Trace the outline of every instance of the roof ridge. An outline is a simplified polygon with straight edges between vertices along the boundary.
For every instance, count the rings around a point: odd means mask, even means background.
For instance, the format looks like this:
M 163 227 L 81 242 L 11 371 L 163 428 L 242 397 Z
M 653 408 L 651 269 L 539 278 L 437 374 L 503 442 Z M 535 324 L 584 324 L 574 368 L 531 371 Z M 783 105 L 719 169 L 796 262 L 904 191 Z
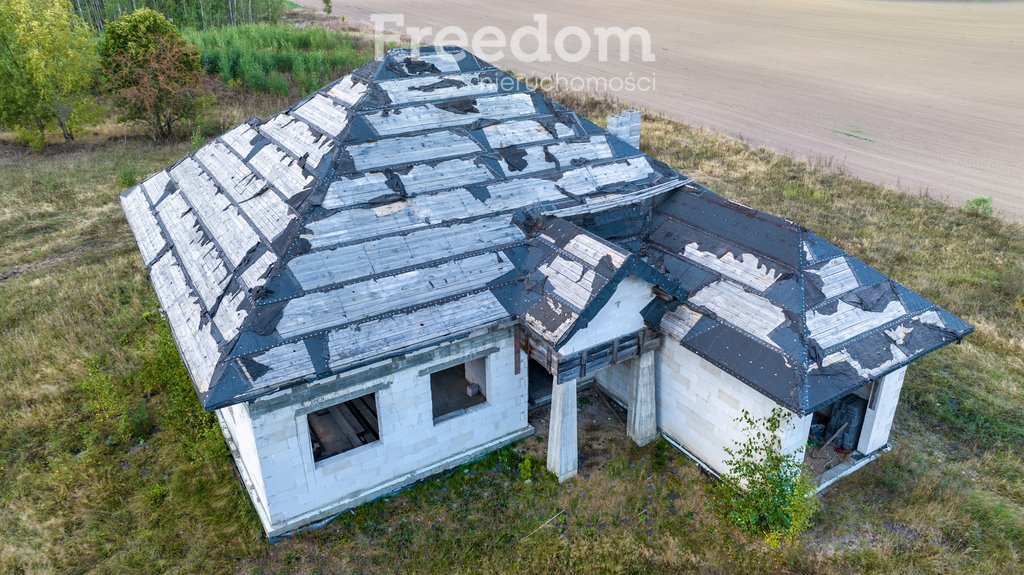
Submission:
M 801 384 L 799 403 L 802 408 L 807 408 L 809 403 L 809 372 L 811 359 L 809 354 L 810 336 L 806 323 L 806 315 L 808 311 L 806 296 L 806 279 L 804 275 L 805 268 L 801 265 L 796 273 L 800 311 L 797 315 L 798 333 L 800 344 L 800 365 L 799 376 Z M 797 229 L 798 237 L 797 245 L 798 255 L 797 261 L 804 263 L 804 235 L 809 230 L 799 225 Z M 822 358 L 818 358 L 819 363 Z

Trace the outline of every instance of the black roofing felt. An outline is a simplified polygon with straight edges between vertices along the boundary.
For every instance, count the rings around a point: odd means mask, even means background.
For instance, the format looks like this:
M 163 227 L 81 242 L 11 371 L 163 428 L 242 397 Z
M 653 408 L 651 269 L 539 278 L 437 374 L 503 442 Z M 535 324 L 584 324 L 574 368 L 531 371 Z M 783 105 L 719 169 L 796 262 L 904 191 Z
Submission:
M 612 297 L 621 281 L 632 275 L 659 287 L 679 298 L 685 298 L 685 293 L 680 291 L 676 283 L 652 267 L 640 257 L 607 240 L 602 239 L 567 220 L 556 217 L 542 217 L 523 225 L 531 237 L 527 249 L 526 265 L 522 270 L 525 278 L 515 296 L 515 315 L 521 317 L 530 314 L 546 326 L 546 333 L 554 333 L 572 308 L 575 313 L 571 327 L 552 340 L 544 333 L 537 333 L 542 339 L 547 339 L 554 349 L 560 349 L 579 331 L 587 327 L 597 314 Z M 538 269 L 558 257 L 579 261 L 567 248 L 569 243 L 578 236 L 588 236 L 597 244 L 603 244 L 608 251 L 626 255 L 621 264 L 615 264 L 610 256 L 604 256 L 595 266 L 583 265 L 594 270 L 594 279 L 591 284 L 578 286 L 588 295 L 586 305 L 578 310 L 554 293 L 547 279 Z
M 971 332 L 968 325 L 798 225 L 721 198 L 551 100 L 459 48 L 422 48 L 423 61 L 399 49 L 352 72 L 351 81 L 366 86 L 353 105 L 329 94 L 339 81 L 287 109 L 288 119 L 315 133 L 313 148 L 330 139 L 333 148 L 318 164 L 273 138 L 265 122 L 251 119 L 252 149 L 237 160 L 252 177 L 261 150 L 283 151 L 278 169 L 299 167 L 309 183 L 292 195 L 280 194 L 266 169 L 259 173 L 267 186 L 255 195 L 282 196 L 291 222 L 271 241 L 262 240 L 239 264 L 227 266 L 229 276 L 216 303 L 209 306 L 197 296 L 185 246 L 174 244 L 157 206 L 184 185 L 168 180 L 162 195 L 151 193 L 125 209 L 140 245 L 156 244 L 175 257 L 162 264 L 162 282 L 171 281 L 178 270 L 188 285 L 156 285 L 162 304 L 176 307 L 168 316 L 204 407 L 216 409 L 414 350 L 394 349 L 339 364 L 330 343 L 331 334 L 343 330 L 369 340 L 383 319 L 398 317 L 485 291 L 508 313 L 494 321 L 517 320 L 558 348 L 593 319 L 623 278 L 635 275 L 661 288 L 663 298 L 653 299 L 642 314 L 654 329 L 665 315 L 685 304 L 703 315 L 679 343 L 797 413 L 806 413 L 864 383 Z M 508 272 L 462 293 L 406 304 L 398 300 L 386 312 L 362 317 L 298 335 L 283 335 L 280 323 L 289 303 L 327 293 L 343 293 L 352 284 L 391 280 L 406 272 L 427 270 L 488 254 Z M 638 179 L 611 178 L 595 190 L 572 191 L 556 185 L 559 194 L 512 205 L 506 197 L 502 209 L 468 215 L 441 213 L 444 219 L 382 229 L 376 219 L 354 238 L 314 247 L 309 228 L 345 211 L 388 209 L 462 191 L 474 202 L 493 207 L 492 185 L 526 177 L 555 183 L 575 168 L 597 169 L 629 161 L 649 164 L 650 174 Z M 502 216 L 521 228 L 526 238 L 476 249 L 469 241 L 428 261 L 415 261 L 420 252 L 437 246 L 407 245 L 408 266 L 350 259 L 339 266 L 372 268 L 339 281 L 304 287 L 289 262 L 333 250 L 479 221 Z M 758 336 L 752 327 L 689 300 L 723 280 L 761 298 L 785 318 L 766 336 Z M 398 155 L 360 171 L 358 149 L 375 148 L 396 139 L 448 133 L 475 145 L 473 153 L 412 160 Z M 896 300 L 905 308 L 906 314 L 823 348 L 808 334 L 807 319 L 854 308 L 875 313 Z M 413 170 L 435 167 L 455 159 L 467 160 L 488 174 L 490 179 L 442 189 L 410 190 Z M 762 292 L 686 256 L 690 244 L 707 257 L 725 258 L 747 254 L 775 276 Z M 274 261 L 236 307 L 241 319 L 233 336 L 217 316 L 229 295 L 245 289 L 239 274 L 264 254 Z M 422 125 L 400 132 L 378 133 L 379 121 L 426 106 L 468 121 L 444 126 Z M 535 121 L 543 128 L 536 141 L 493 148 L 486 129 L 513 120 Z M 582 306 L 571 305 L 554 285 L 551 266 L 565 260 L 593 272 L 592 282 L 569 295 Z M 313 121 L 300 119 L 300 108 L 317 98 L 345 111 L 344 129 L 332 136 Z M 333 183 L 347 191 L 371 173 L 383 174 L 384 186 L 341 208 L 324 202 Z M 610 155 L 559 161 L 548 145 L 588 145 L 594 135 L 607 144 Z M 830 298 L 819 272 L 835 264 L 842 257 L 857 285 Z M 499 118 L 481 115 L 481 106 L 504 95 L 529 101 L 529 114 Z M 266 353 L 287 348 L 298 355 L 293 370 L 269 383 L 257 382 L 281 366 L 267 364 Z M 567 247 L 575 239 L 607 251 L 608 257 L 593 263 Z M 386 90 L 389 81 L 419 79 L 407 89 L 428 99 L 393 103 L 409 96 Z M 209 222 L 199 221 L 200 241 L 225 260 Z M 428 59 L 443 52 L 457 56 L 458 71 L 444 73 Z M 219 179 L 218 192 L 253 225 L 250 203 L 236 202 Z M 543 169 L 532 172 L 527 148 L 544 146 Z M 456 94 L 468 82 L 487 84 L 492 91 L 469 97 Z M 185 341 L 198 324 L 216 350 L 204 349 L 205 339 Z M 161 219 L 155 238 L 139 232 L 154 215 Z M 439 340 L 424 336 L 414 346 L 435 345 Z M 601 205 L 602 199 L 627 199 L 636 194 L 635 200 Z M 843 351 L 855 363 L 834 360 Z M 161 258 L 149 257 L 144 255 L 151 270 Z M 453 333 L 437 337 L 458 338 L 467 334 Z
M 860 386 L 949 343 L 958 341 L 973 330 L 969 325 L 800 226 L 722 198 L 704 188 L 691 184 L 688 190 L 668 194 L 654 210 L 650 230 L 643 240 L 652 264 L 692 295 L 723 275 L 679 256 L 688 244 L 697 243 L 700 249 L 720 256 L 726 253 L 751 253 L 759 256 L 759 263 L 781 273 L 771 287 L 762 292 L 742 286 L 783 311 L 786 320 L 769 335 L 770 343 L 753 336 L 740 326 L 716 316 L 714 312 L 686 301 L 687 305 L 705 315 L 681 341 L 682 345 L 798 414 L 806 414 L 828 404 Z M 835 315 L 841 302 L 867 312 L 879 313 L 891 303 L 899 303 L 907 312 L 884 324 L 854 334 L 823 350 L 807 331 L 806 314 Z M 813 272 L 834 259 L 843 257 L 858 285 L 829 299 L 822 291 L 822 279 Z M 848 360 L 824 365 L 828 355 L 846 353 L 868 376 L 858 371 Z M 885 333 L 898 327 L 910 329 L 904 341 L 897 343 Z M 923 312 L 934 311 L 942 322 L 941 327 L 917 319 Z M 906 357 L 894 357 L 893 347 Z

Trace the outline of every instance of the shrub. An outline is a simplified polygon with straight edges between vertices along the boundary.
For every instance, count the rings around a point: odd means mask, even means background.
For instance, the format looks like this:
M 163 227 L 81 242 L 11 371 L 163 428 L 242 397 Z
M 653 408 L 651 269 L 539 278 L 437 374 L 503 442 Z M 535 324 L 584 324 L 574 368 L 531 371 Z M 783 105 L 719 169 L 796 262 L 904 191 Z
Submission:
M 973 215 L 985 217 L 989 217 L 993 214 L 992 197 L 979 197 L 966 201 L 963 205 L 964 210 Z
M 94 36 L 88 25 L 73 13 L 67 0 L 53 0 L 38 3 L 27 0 L 4 0 L 0 5 L 0 125 L 14 129 L 21 140 L 37 148 L 43 147 L 45 130 L 55 122 L 60 128 L 65 140 L 73 140 L 75 128 L 91 117 L 97 109 L 91 95 L 97 64 Z
M 121 188 L 129 188 L 139 183 L 141 178 L 136 167 L 132 166 L 128 166 L 121 169 L 118 174 L 118 183 Z
M 193 129 L 190 139 L 190 150 L 193 152 L 197 151 L 205 145 L 205 140 L 201 131 L 198 127 Z
M 733 448 L 726 448 L 729 458 L 726 462 L 730 470 L 713 489 L 712 508 L 727 520 L 750 534 L 762 535 L 771 548 L 777 548 L 784 542 L 790 542 L 809 527 L 818 507 L 815 485 L 808 471 L 796 457 L 782 452 L 780 432 L 788 424 L 789 415 L 777 407 L 768 417 L 754 419 L 746 410 L 737 421 L 743 424 L 747 439 Z
M 172 135 L 174 124 L 183 119 L 194 119 L 205 103 L 202 90 L 202 72 L 197 49 L 189 43 L 166 17 L 155 11 L 143 8 L 114 20 L 107 26 L 100 49 L 107 86 L 124 119 L 142 121 L 151 128 L 155 139 L 166 139 Z

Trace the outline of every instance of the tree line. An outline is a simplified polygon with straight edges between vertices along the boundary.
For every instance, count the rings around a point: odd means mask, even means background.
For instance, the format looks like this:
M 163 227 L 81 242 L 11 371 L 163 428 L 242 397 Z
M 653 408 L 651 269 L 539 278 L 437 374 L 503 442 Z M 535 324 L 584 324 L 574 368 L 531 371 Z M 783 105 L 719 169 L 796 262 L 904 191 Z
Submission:
M 168 138 L 176 122 L 194 118 L 206 100 L 202 89 L 203 71 L 198 48 L 181 33 L 178 26 L 202 27 L 276 19 L 282 11 L 284 0 L 0 0 L 0 129 L 14 130 L 21 141 L 39 149 L 45 144 L 45 131 L 56 125 L 66 141 L 73 140 L 77 129 L 105 116 L 108 103 L 122 119 L 148 124 L 155 138 Z
M 149 8 L 166 16 L 178 26 L 184 28 L 203 28 L 269 21 L 277 22 L 286 5 L 285 0 L 72 0 L 72 6 L 76 15 L 97 31 L 102 32 L 107 22 L 142 8 Z

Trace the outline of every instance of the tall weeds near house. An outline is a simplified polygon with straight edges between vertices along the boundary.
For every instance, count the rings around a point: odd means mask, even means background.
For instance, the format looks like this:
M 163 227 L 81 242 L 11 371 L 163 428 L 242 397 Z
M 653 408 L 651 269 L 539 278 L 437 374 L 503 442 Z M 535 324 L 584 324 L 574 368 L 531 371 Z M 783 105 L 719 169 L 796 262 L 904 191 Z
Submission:
M 789 413 L 777 407 L 766 417 L 754 418 L 745 409 L 737 421 L 743 424 L 746 439 L 734 448 L 726 448 L 729 458 L 726 462 L 731 472 L 721 477 L 721 482 L 713 487 L 712 507 L 728 520 L 750 534 L 761 535 L 773 549 L 785 542 L 791 542 L 810 527 L 818 508 L 815 483 L 796 456 L 784 452 L 780 435 L 790 422 Z
M 284 94 L 306 94 L 316 90 L 371 58 L 369 47 L 360 47 L 351 35 L 319 28 L 300 28 L 259 24 L 188 32 L 187 36 L 200 48 L 202 65 L 209 74 L 219 74 L 222 80 L 231 84 L 242 85 L 261 92 Z

